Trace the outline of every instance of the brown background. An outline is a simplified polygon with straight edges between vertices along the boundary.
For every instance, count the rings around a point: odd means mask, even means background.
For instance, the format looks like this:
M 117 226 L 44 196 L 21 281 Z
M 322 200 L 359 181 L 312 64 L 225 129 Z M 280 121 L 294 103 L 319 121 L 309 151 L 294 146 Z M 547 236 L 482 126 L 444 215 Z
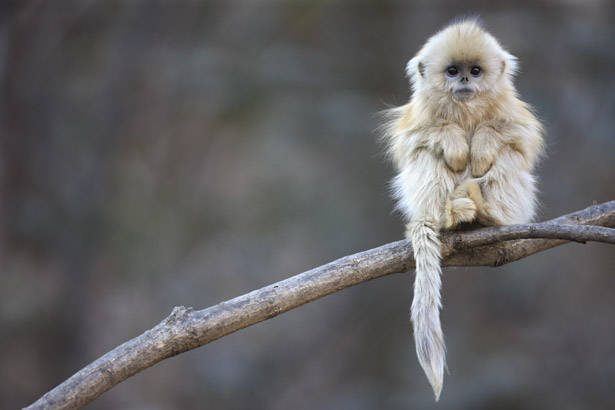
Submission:
M 548 156 L 539 168 L 543 220 L 615 198 L 615 46 L 615 12 L 612 1 L 310 1 L 57 1 L 3 1 L 0 5 L 0 408 L 18 408 L 31 402 L 100 355 L 158 323 L 178 304 L 201 309 L 340 257 L 402 238 L 402 226 L 386 190 L 392 171 L 384 162 L 377 141 L 378 111 L 409 98 L 404 65 L 431 33 L 459 13 L 479 13 L 492 33 L 522 62 L 517 88 L 547 125 Z M 357 286 L 162 363 L 126 381 L 91 404 L 90 409 L 600 409 L 615 408 L 614 248 L 602 244 L 573 245 L 555 249 L 499 269 L 450 269 L 445 272 L 443 324 L 449 349 L 449 370 L 440 404 L 434 406 L 431 391 L 414 355 L 408 315 L 411 298 L 411 274 L 400 274 Z

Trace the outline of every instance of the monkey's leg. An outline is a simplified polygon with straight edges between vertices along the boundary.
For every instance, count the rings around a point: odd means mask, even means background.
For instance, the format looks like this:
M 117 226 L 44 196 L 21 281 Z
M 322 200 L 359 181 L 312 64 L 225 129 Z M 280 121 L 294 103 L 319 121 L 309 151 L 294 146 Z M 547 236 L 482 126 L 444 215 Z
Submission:
M 476 205 L 468 198 L 449 198 L 455 187 L 455 174 L 446 164 L 442 156 L 436 156 L 432 151 L 424 149 L 415 152 L 412 160 L 397 176 L 393 182 L 394 192 L 399 201 L 399 207 L 410 220 L 424 220 L 434 224 L 440 229 L 448 229 L 460 222 L 474 219 L 476 215 Z
M 529 171 L 528 162 L 520 152 L 507 145 L 503 147 L 487 173 L 480 178 L 476 179 L 479 183 L 483 199 L 482 209 L 476 217 L 479 222 L 486 225 L 505 225 L 528 222 L 534 217 L 536 206 L 536 181 Z

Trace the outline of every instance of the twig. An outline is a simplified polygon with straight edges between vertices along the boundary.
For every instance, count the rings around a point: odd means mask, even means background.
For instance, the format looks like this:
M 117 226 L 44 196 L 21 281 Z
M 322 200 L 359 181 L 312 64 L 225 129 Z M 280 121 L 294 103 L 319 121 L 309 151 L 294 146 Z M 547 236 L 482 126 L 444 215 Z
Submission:
M 43 396 L 27 409 L 72 409 L 81 408 L 109 389 L 126 379 L 165 359 L 198 347 L 237 331 L 353 285 L 394 273 L 406 272 L 414 267 L 412 248 L 408 240 L 402 240 L 346 257 L 244 295 L 203 310 L 195 311 L 190 308 L 176 307 L 169 316 L 154 328 L 110 351 Z M 543 223 L 502 227 L 485 228 L 467 232 L 446 233 L 442 235 L 443 266 L 499 266 L 572 240 L 580 242 L 593 241 L 613 243 L 615 239 L 615 225 L 615 200 Z

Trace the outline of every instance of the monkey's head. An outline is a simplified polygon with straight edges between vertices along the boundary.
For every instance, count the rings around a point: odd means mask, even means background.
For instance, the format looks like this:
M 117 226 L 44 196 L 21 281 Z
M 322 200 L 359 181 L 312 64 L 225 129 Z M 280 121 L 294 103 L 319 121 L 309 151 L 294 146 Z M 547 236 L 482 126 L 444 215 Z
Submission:
M 449 25 L 429 39 L 420 51 L 407 65 L 407 73 L 411 80 L 415 93 L 423 93 L 436 98 L 439 103 L 451 101 L 457 104 L 469 103 L 477 99 L 497 99 L 501 92 L 513 90 L 512 79 L 517 67 L 517 59 L 504 50 L 495 38 L 484 30 L 477 19 L 466 19 Z

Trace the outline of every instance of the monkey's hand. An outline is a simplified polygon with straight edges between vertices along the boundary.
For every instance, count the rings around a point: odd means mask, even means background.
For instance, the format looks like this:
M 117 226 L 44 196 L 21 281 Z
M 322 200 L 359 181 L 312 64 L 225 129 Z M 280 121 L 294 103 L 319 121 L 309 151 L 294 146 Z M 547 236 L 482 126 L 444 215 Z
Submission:
M 485 175 L 492 166 L 502 146 L 502 137 L 493 127 L 486 125 L 480 125 L 477 129 L 471 139 L 470 156 L 470 163 L 472 176 L 476 178 Z
M 440 133 L 440 143 L 444 160 L 448 167 L 455 172 L 460 172 L 466 169 L 470 148 L 462 129 L 458 126 L 451 124 L 452 125 L 443 126 Z

